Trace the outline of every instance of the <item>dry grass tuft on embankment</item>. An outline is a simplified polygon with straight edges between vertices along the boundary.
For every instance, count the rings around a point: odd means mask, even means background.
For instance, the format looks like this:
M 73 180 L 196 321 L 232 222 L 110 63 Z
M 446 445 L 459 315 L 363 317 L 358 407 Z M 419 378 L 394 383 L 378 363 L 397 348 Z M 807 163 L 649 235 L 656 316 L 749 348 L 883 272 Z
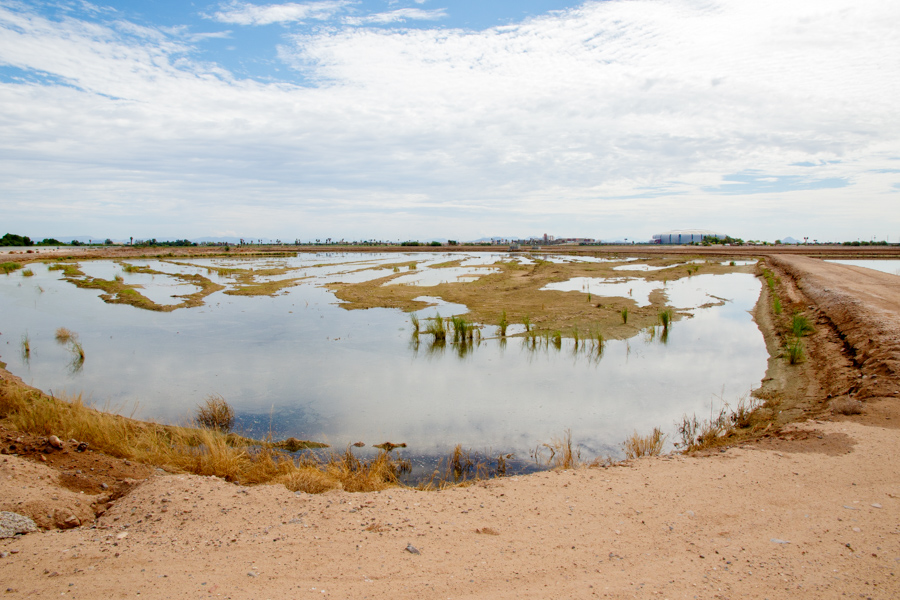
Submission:
M 349 452 L 324 458 L 307 453 L 298 457 L 273 448 L 271 444 L 249 440 L 214 428 L 198 428 L 167 426 L 144 422 L 100 411 L 85 405 L 79 395 L 70 399 L 53 398 L 14 382 L 2 381 L 0 385 L 0 417 L 17 430 L 45 436 L 55 435 L 63 439 L 73 438 L 88 444 L 90 448 L 118 457 L 156 466 L 170 471 L 220 477 L 226 480 L 243 484 L 283 484 L 294 491 L 317 493 L 337 488 L 349 491 L 375 491 L 398 485 L 400 473 L 408 469 L 408 465 L 385 452 L 370 460 L 359 460 Z

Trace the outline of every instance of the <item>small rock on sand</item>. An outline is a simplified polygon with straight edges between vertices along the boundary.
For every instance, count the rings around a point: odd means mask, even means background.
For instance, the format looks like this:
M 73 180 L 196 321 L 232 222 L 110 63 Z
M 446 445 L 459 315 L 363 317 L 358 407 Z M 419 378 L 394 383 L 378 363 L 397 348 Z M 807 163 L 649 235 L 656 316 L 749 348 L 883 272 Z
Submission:
M 4 511 L 0 511 L 0 538 L 11 538 L 18 534 L 24 534 L 38 531 L 36 524 L 31 518 L 15 513 Z

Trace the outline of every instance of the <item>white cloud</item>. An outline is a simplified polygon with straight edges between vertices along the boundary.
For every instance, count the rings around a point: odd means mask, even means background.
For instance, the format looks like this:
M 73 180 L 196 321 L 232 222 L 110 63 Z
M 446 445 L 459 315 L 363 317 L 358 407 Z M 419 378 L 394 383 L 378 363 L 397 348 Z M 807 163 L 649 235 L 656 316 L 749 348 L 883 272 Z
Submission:
M 257 5 L 235 1 L 222 6 L 222 9 L 213 15 L 214 19 L 221 22 L 242 25 L 267 25 L 276 23 L 299 22 L 307 20 L 326 20 L 331 18 L 353 2 L 342 0 L 323 0 L 315 2 Z
M 0 62 L 32 75 L 47 74 L 52 82 L 0 82 L 0 180 L 7 223 L 47 224 L 51 214 L 64 223 L 140 223 L 145 232 L 98 230 L 97 235 L 202 235 L 208 230 L 247 227 L 247 233 L 292 239 L 298 235 L 381 236 L 439 235 L 466 238 L 480 235 L 541 232 L 599 237 L 647 237 L 661 227 L 700 226 L 731 231 L 743 237 L 782 237 L 814 222 L 819 239 L 870 226 L 900 233 L 895 173 L 877 172 L 900 168 L 900 117 L 892 103 L 900 94 L 900 40 L 893 33 L 900 7 L 874 0 L 756 1 L 623 0 L 587 3 L 578 9 L 488 31 L 345 29 L 295 36 L 280 56 L 318 85 L 309 87 L 238 80 L 219 67 L 190 61 L 186 46 L 148 28 L 99 25 L 70 19 L 58 22 L 0 6 Z M 753 171 L 758 179 L 792 177 L 807 183 L 844 179 L 847 188 L 722 195 L 718 189 L 729 175 Z
M 380 24 L 385 24 L 397 22 L 404 22 L 410 20 L 416 20 L 433 21 L 442 19 L 447 17 L 446 9 L 441 8 L 439 9 L 426 10 L 413 8 L 404 8 L 386 12 L 372 14 L 361 17 L 345 17 L 344 22 L 351 25 Z

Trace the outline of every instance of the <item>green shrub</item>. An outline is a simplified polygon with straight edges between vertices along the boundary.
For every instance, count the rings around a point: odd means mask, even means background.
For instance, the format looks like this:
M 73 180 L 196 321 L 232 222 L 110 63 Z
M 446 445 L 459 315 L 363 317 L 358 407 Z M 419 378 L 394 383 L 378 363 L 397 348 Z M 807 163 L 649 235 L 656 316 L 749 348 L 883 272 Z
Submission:
M 14 262 L 5 262 L 0 264 L 0 269 L 6 274 L 10 273 L 23 267 L 21 264 Z

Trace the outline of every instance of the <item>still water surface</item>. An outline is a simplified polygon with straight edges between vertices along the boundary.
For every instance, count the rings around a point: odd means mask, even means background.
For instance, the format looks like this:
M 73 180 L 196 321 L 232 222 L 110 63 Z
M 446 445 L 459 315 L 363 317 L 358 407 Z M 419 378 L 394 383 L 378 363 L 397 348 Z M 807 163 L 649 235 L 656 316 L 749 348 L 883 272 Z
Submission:
M 670 433 L 684 413 L 706 417 L 725 400 L 732 403 L 758 385 L 765 374 L 767 355 L 763 338 L 749 314 L 760 294 L 760 281 L 750 274 L 703 275 L 664 284 L 670 305 L 689 310 L 694 317 L 674 322 L 664 344 L 657 332 L 646 332 L 629 340 L 606 342 L 602 356 L 575 350 L 570 339 L 561 348 L 529 349 L 521 339 L 486 339 L 463 356 L 450 343 L 443 349 L 430 348 L 427 335 L 413 345 L 409 315 L 395 309 L 343 310 L 332 293 L 320 286 L 327 281 L 366 281 L 392 271 L 360 269 L 411 259 L 397 254 L 322 254 L 275 260 L 191 260 L 191 268 L 154 261 L 131 261 L 168 272 L 198 272 L 226 285 L 230 279 L 207 273 L 206 267 L 290 265 L 290 277 L 306 276 L 302 283 L 275 297 L 209 296 L 205 306 L 162 313 L 103 303 L 97 290 L 78 289 L 42 264 L 33 265 L 34 277 L 0 276 L 0 359 L 29 384 L 54 393 L 80 394 L 100 406 L 126 414 L 168 422 L 187 422 L 207 393 L 222 394 L 239 415 L 239 429 L 252 436 L 272 434 L 325 441 L 340 449 L 355 441 L 408 443 L 408 457 L 441 456 L 458 443 L 477 451 L 512 452 L 524 459 L 539 444 L 561 436 L 568 428 L 585 457 L 620 454 L 619 443 L 634 430 L 645 434 L 658 425 Z M 191 288 L 164 276 L 122 272 L 116 262 L 82 262 L 84 272 L 108 279 L 119 273 L 128 282 L 141 282 L 156 299 Z M 625 281 L 570 282 L 570 289 L 628 296 L 623 285 L 630 285 L 634 299 L 641 305 L 648 291 L 664 285 L 635 278 Z M 58 326 L 77 332 L 87 357 L 80 369 L 72 360 L 72 353 L 53 339 Z M 464 313 L 464 306 L 444 304 L 419 311 L 420 318 Z M 448 260 L 446 255 L 415 254 L 418 271 Z M 464 265 L 487 267 L 498 259 L 496 255 L 470 255 Z M 425 298 L 435 276 L 419 274 Z M 32 356 L 22 356 L 20 339 L 28 334 Z M 487 326 L 482 333 L 490 338 L 496 328 Z M 463 269 L 477 276 L 488 270 Z
M 857 260 L 829 260 L 825 261 L 841 264 L 863 267 L 891 274 L 896 275 L 900 275 L 900 260 L 892 259 L 876 259 L 872 260 L 862 259 Z

